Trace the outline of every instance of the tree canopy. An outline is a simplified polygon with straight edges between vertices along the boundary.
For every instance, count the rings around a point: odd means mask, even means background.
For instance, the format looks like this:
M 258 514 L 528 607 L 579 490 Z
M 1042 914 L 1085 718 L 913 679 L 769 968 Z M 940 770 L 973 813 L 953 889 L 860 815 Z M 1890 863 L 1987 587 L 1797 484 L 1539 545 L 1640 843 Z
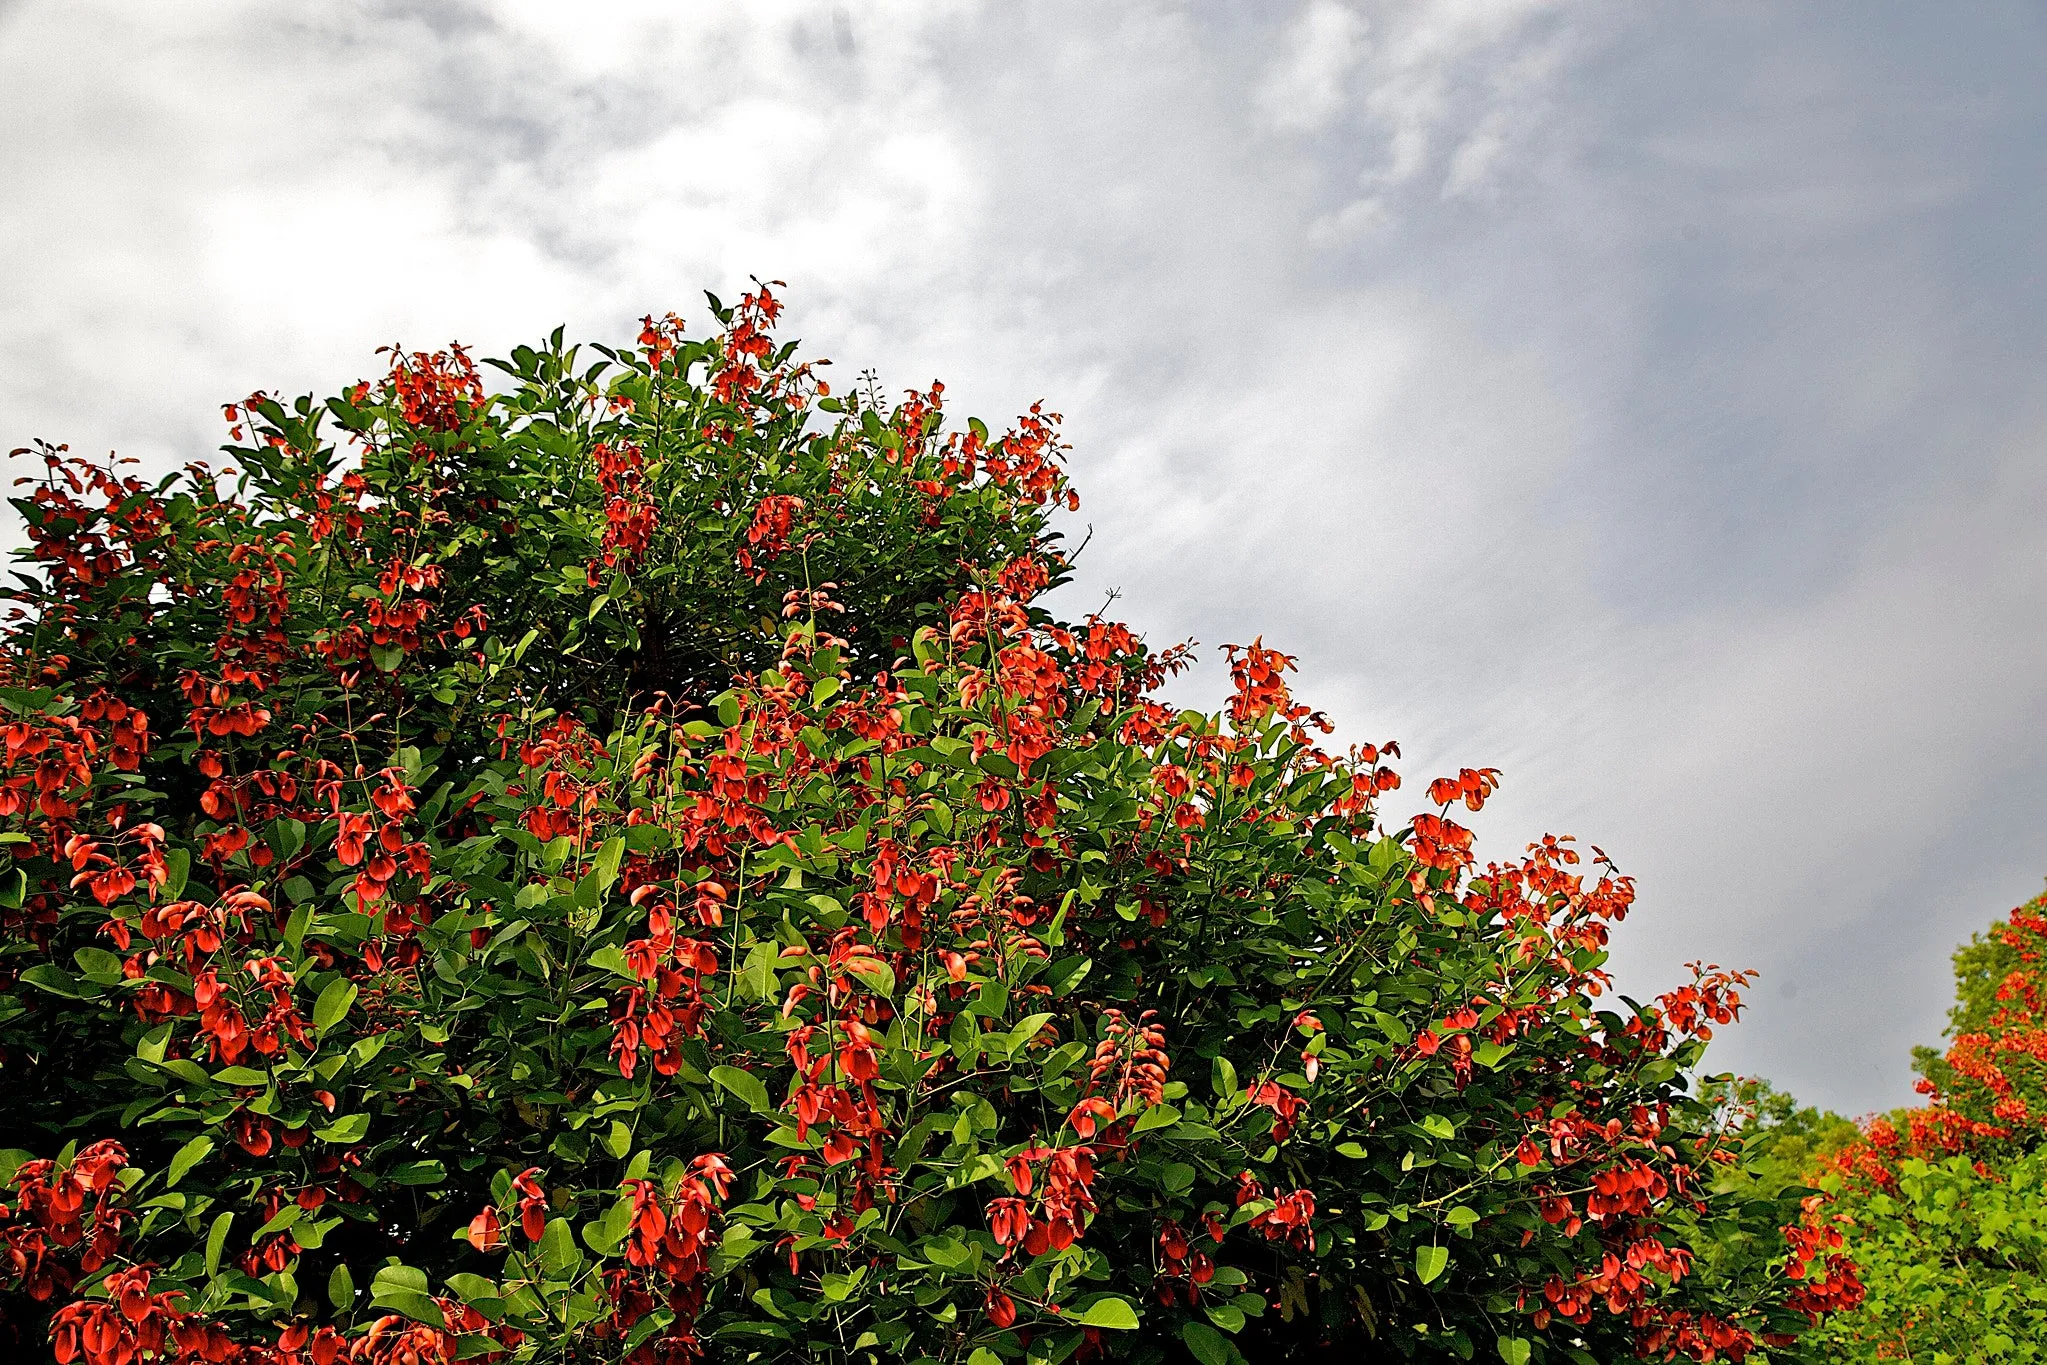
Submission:
M 2047 1009 L 2043 1009 L 2042 955 L 2047 953 L 2047 894 L 2018 907 L 1954 954 L 1957 999 L 1950 1015 L 1949 1048 L 1917 1053 L 1925 1105 L 1878 1118 L 1815 1151 L 1808 1178 L 1825 1193 L 1812 1207 L 1837 1229 L 1869 1290 L 1860 1312 L 1839 1316 L 1806 1344 L 1815 1360 L 1860 1359 L 2010 1362 L 2047 1361 Z
M 1233 690 L 1217 712 L 1176 711 L 1157 690 L 1187 659 L 1102 616 L 1062 617 L 1047 596 L 1071 571 L 1052 514 L 1073 505 L 1057 416 L 1035 407 L 1004 431 L 945 421 L 942 392 L 837 392 L 773 332 L 778 300 L 759 286 L 693 338 L 676 318 L 647 319 L 634 347 L 525 346 L 479 370 L 463 350 L 390 354 L 387 373 L 326 399 L 255 396 L 228 406 L 229 463 L 154 481 L 47 446 L 18 506 L 28 534 L 0 649 L 6 764 L 0 783 L 0 1053 L 5 1331 L 64 1362 L 913 1361 L 1500 1359 L 1761 1359 L 1860 1292 L 1798 1188 L 1728 1193 L 1740 1140 L 1692 1081 L 1713 1028 L 1735 1020 L 1747 974 L 1711 967 L 1647 1005 L 1611 994 L 1605 952 L 1636 888 L 1604 855 L 1556 837 L 1484 864 L 1459 813 L 1482 808 L 1499 775 L 1473 768 L 1427 782 L 1420 813 L 1394 816 L 1396 744 L 1324 748 L 1329 724 L 1290 692 L 1291 659 L 1259 641 L 1226 648 Z

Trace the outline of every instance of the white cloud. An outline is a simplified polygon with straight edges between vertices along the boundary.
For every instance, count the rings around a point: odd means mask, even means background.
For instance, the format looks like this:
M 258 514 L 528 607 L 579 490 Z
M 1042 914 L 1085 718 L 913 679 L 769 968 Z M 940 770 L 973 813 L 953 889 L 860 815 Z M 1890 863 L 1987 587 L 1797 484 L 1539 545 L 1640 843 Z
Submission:
M 1349 80 L 1366 49 L 1370 27 L 1366 18 L 1338 0 L 1311 0 L 1288 27 L 1279 59 L 1274 63 L 1259 93 L 1259 102 L 1273 124 L 1282 129 L 1313 130 L 1324 126 L 1339 114 L 1350 99 Z

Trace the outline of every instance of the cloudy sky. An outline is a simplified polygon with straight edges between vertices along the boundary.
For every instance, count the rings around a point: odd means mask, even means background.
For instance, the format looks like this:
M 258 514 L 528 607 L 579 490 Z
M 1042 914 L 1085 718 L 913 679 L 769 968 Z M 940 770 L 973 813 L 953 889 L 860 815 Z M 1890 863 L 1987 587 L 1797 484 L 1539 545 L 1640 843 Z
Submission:
M 1602 844 L 1642 881 L 1642 904 L 1617 945 L 1625 985 L 1653 992 L 1697 957 L 1764 971 L 1747 1020 L 1714 1046 L 1717 1060 L 1852 1113 L 1910 1100 L 1909 1046 L 1940 1034 L 1953 944 L 2040 887 L 2047 856 L 2047 100 L 2047 19 L 2036 5 L 1559 5 L 1530 0 L 1202 4 L 136 3 L 0 0 L 0 439 L 45 437 L 170 465 L 219 442 L 218 404 L 255 388 L 324 390 L 373 371 L 379 343 L 509 345 L 552 328 L 619 341 L 639 313 L 675 308 L 701 323 L 703 288 L 735 295 L 749 274 L 789 281 L 792 335 L 895 388 L 943 377 L 960 410 L 998 419 L 1041 397 L 1067 415 L 1089 543 L 1074 608 L 1106 595 L 1156 639 L 1267 640 L 1301 656 L 1304 691 L 1355 739 L 1403 739 L 1410 778 L 1490 763 L 1507 774 L 1480 834 L 1502 856 L 1546 829 Z M 1184 690 L 1213 701 L 1213 667 Z

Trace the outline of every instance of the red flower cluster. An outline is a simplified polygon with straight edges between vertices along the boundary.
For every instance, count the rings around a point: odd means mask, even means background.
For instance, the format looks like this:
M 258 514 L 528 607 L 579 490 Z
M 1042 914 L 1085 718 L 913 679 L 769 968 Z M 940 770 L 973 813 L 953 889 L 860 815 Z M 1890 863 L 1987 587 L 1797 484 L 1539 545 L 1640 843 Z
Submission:
M 1713 1025 L 1727 1025 L 1737 1021 L 1741 1008 L 1741 991 L 1753 983 L 1756 975 L 1753 971 L 1729 971 L 1718 966 L 1695 962 L 1686 965 L 1694 973 L 1695 981 L 1658 997 L 1658 1003 L 1664 1022 L 1682 1034 L 1708 1041 L 1713 1035 Z
M 1120 1009 L 1110 1008 L 1104 1011 L 1104 1034 L 1089 1063 L 1090 1091 L 1104 1094 L 1110 1102 L 1112 1115 L 1133 1098 L 1148 1107 L 1162 1103 L 1170 1059 L 1164 1050 L 1165 1030 L 1154 1011 L 1145 1011 L 1134 1024 Z
M 214 1332 L 180 1307 L 183 1296 L 170 1293 L 150 1294 L 151 1271 L 139 1267 L 110 1274 L 104 1282 L 107 1299 L 77 1301 L 63 1306 L 52 1319 L 52 1352 L 59 1365 L 82 1359 L 89 1365 L 126 1365 L 139 1360 L 175 1355 L 182 1360 L 226 1361 L 230 1356 L 214 1344 Z
M 1807 1313 L 1815 1324 L 1826 1314 L 1850 1310 L 1862 1303 L 1865 1293 L 1855 1263 L 1841 1251 L 1845 1241 L 1839 1228 L 1828 1221 L 1823 1198 L 1811 1197 L 1805 1201 L 1801 1223 L 1784 1229 L 1791 1257 L 1784 1271 L 1787 1277 L 1801 1283 L 1787 1302 L 1793 1309 Z
M 255 985 L 267 998 L 262 1019 L 253 1028 L 228 984 L 221 981 L 215 968 L 210 966 L 193 976 L 192 1000 L 199 1010 L 201 1026 L 216 1057 L 231 1064 L 250 1048 L 263 1057 L 277 1054 L 284 1037 L 304 1046 L 308 1037 L 308 1024 L 297 1008 L 293 993 L 296 982 L 277 957 L 258 957 L 244 963 L 245 972 L 255 978 Z
M 1177 1220 L 1168 1219 L 1161 1225 L 1157 1241 L 1157 1281 L 1154 1290 L 1162 1304 L 1170 1307 L 1183 1302 L 1191 1308 L 1199 1303 L 1202 1289 L 1214 1281 L 1217 1266 L 1209 1250 L 1195 1247 L 1186 1231 Z M 1211 1213 L 1201 1224 L 1210 1248 L 1219 1248 L 1225 1235 L 1221 1220 Z
M 1315 1248 L 1315 1235 L 1312 1221 L 1315 1210 L 1315 1200 L 1311 1191 L 1302 1189 L 1286 1192 L 1274 1191 L 1268 1196 L 1247 1171 L 1239 1174 L 1237 1198 L 1239 1207 L 1255 1202 L 1268 1202 L 1270 1206 L 1252 1216 L 1249 1225 L 1270 1241 L 1282 1241 L 1297 1251 L 1312 1252 Z
M 119 1173 L 128 1161 L 125 1149 L 113 1141 L 100 1141 L 82 1150 L 67 1165 L 44 1159 L 27 1162 L 14 1173 L 15 1201 L 11 1209 L 0 1203 L 0 1219 L 4 1219 L 10 1277 L 38 1302 L 68 1292 L 75 1278 L 73 1265 L 61 1255 L 77 1249 L 75 1271 L 86 1275 L 98 1271 L 121 1248 L 122 1226 L 135 1216 L 123 1205 Z
M 697 1157 L 671 1196 L 650 1180 L 630 1180 L 625 1187 L 632 1214 L 625 1250 L 628 1267 L 607 1276 L 607 1292 L 615 1307 L 603 1330 L 604 1336 L 623 1337 L 658 1304 L 664 1304 L 683 1325 L 694 1321 L 704 1301 L 710 1254 L 717 1241 L 713 1222 L 717 1205 L 728 1192 L 733 1175 L 722 1156 L 713 1154 Z M 668 1337 L 665 1348 L 645 1344 L 626 1358 L 636 1365 L 651 1365 L 665 1354 L 695 1355 L 699 1346 L 693 1331 L 686 1326 L 680 1335 Z
M 15 816 L 32 812 L 52 820 L 68 820 L 78 814 L 77 794 L 92 783 L 100 747 L 100 735 L 70 715 L 16 721 L 0 729 L 6 744 L 4 768 L 8 775 L 0 784 L 0 815 Z M 130 747 L 120 756 L 133 761 L 146 746 L 146 729 L 133 731 L 141 747 Z
M 1084 1232 L 1097 1207 L 1090 1190 L 1096 1178 L 1093 1148 L 1083 1145 L 1048 1147 L 1034 1144 L 1011 1156 L 1005 1166 L 1019 1197 L 1000 1197 L 990 1203 L 986 1212 L 991 1233 L 1005 1250 L 1004 1257 L 1019 1247 L 1027 1258 L 1070 1247 Z
M 1325 717 L 1305 706 L 1294 702 L 1283 675 L 1297 668 L 1294 657 L 1263 647 L 1261 637 L 1247 646 L 1224 645 L 1234 689 L 1226 710 L 1231 724 L 1242 731 L 1273 717 L 1289 726 L 1296 743 L 1308 743 L 1303 725 L 1312 726 L 1327 734 L 1332 727 Z
M 590 451 L 605 499 L 604 512 L 606 520 L 601 559 L 589 563 L 586 577 L 591 587 L 599 586 L 598 563 L 607 568 L 634 564 L 646 552 L 659 525 L 659 509 L 647 494 L 642 451 L 636 444 L 598 442 Z
M 391 368 L 385 383 L 386 391 L 398 406 L 407 424 L 434 432 L 454 432 L 485 399 L 480 379 L 465 349 L 457 343 L 444 352 L 405 352 L 398 346 L 381 347 L 378 353 L 391 355 Z
M 642 985 L 629 987 L 615 995 L 611 1010 L 613 1033 L 611 1053 L 622 1077 L 633 1077 L 642 1048 L 649 1052 L 657 1075 L 672 1076 L 681 1068 L 681 1040 L 702 1035 L 707 1008 L 703 985 L 718 972 L 719 959 L 711 943 L 674 933 L 674 907 L 662 899 L 655 883 L 644 883 L 630 894 L 635 901 L 647 905 L 647 936 L 629 941 L 622 952 Z M 718 924 L 724 889 L 708 880 L 698 885 L 695 898 L 698 920 L 708 925 Z
M 745 535 L 745 545 L 737 551 L 736 560 L 740 567 L 752 572 L 756 582 L 765 579 L 766 567 L 756 568 L 756 554 L 767 560 L 789 551 L 789 538 L 796 516 L 804 510 L 804 500 L 792 495 L 772 494 L 763 498 L 756 507 Z
M 1431 801 L 1443 807 L 1461 800 L 1470 811 L 1477 812 L 1482 808 L 1485 801 L 1499 785 L 1499 771 L 1492 768 L 1478 769 L 1462 768 L 1456 777 L 1444 777 L 1433 780 L 1428 789 Z

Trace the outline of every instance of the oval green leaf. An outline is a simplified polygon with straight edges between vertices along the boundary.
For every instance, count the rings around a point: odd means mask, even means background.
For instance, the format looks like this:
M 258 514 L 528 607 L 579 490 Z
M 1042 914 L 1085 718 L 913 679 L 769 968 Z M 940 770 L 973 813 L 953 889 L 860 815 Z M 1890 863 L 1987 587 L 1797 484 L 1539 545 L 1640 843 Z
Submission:
M 755 1112 L 769 1112 L 773 1109 L 767 1089 L 761 1081 L 748 1072 L 729 1066 L 713 1067 L 709 1075 L 715 1084 L 733 1094 Z
M 1076 1321 L 1083 1326 L 1114 1330 L 1136 1330 L 1140 1325 L 1139 1316 L 1134 1306 L 1129 1300 L 1113 1295 L 1107 1295 L 1092 1302 Z

